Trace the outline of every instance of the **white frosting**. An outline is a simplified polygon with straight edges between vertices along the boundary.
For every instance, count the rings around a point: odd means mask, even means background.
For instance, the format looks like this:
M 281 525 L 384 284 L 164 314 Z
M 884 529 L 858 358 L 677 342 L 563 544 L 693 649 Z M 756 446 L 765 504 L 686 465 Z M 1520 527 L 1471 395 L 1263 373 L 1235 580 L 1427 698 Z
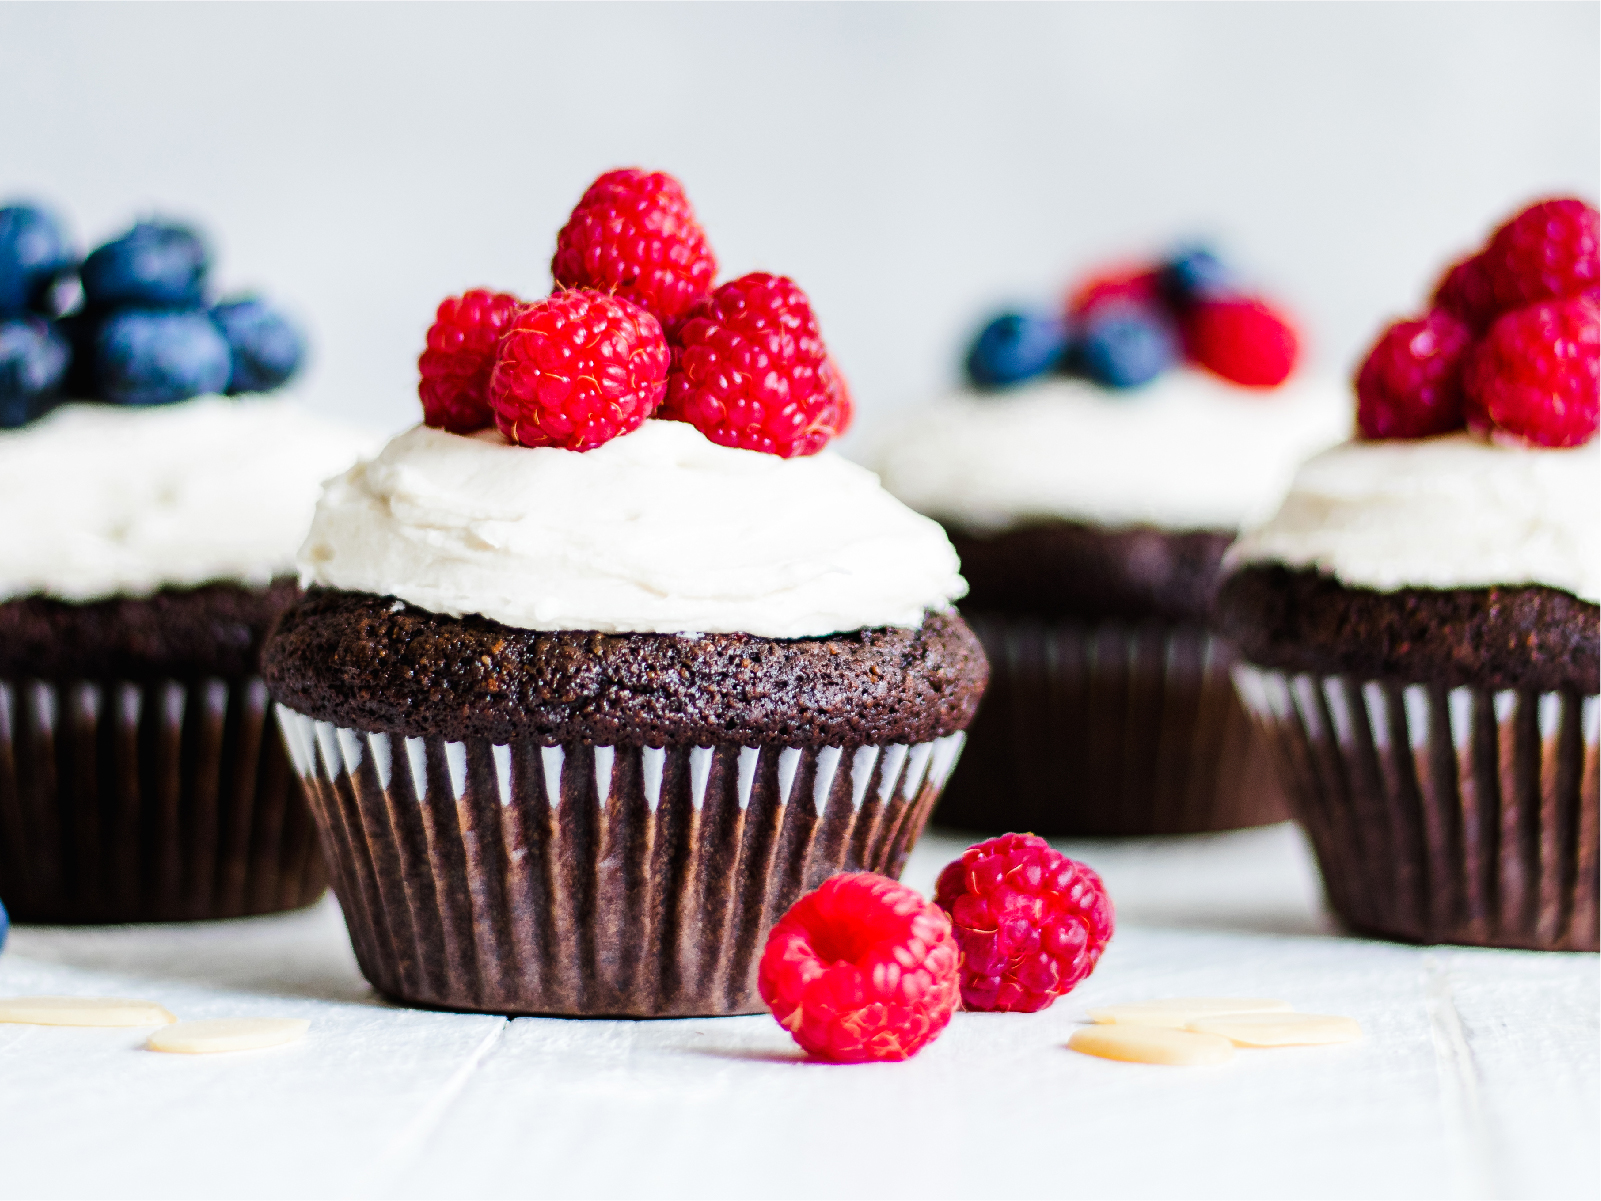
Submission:
M 590 629 L 608 632 L 744 632 L 773 638 L 812 636 L 875 626 L 913 627 L 966 592 L 954 550 L 937 524 L 908 510 L 882 490 L 871 473 L 829 452 L 792 459 L 714 445 L 690 425 L 651 419 L 638 430 L 585 453 L 517 447 L 491 429 L 467 438 L 419 426 L 395 438 L 377 458 L 328 483 L 300 557 L 302 583 L 397 597 L 438 614 L 477 614 L 526 630 Z
M 1133 392 L 1112 392 L 1080 380 L 1054 379 L 996 395 L 961 394 L 914 410 L 889 436 L 875 462 L 887 488 L 913 508 L 978 532 L 997 531 L 1030 518 L 1057 517 L 1115 527 L 1142 524 L 1175 530 L 1236 528 L 1268 517 L 1285 494 L 1296 466 L 1310 454 L 1349 436 L 1353 411 L 1346 390 L 1333 381 L 1296 381 L 1270 391 L 1244 390 L 1198 372 L 1177 370 Z
M 1263 526 L 1244 535 L 1229 552 L 1228 565 L 1270 560 L 1295 567 L 1316 567 L 1349 585 L 1387 591 L 1410 587 L 1449 588 L 1536 584 L 1562 589 L 1588 601 L 1601 601 L 1601 442 L 1570 450 L 1521 449 L 1490 445 L 1463 433 L 1421 440 L 1347 443 L 1315 457 L 1301 469 L 1279 513 Z
M 149 594 L 161 588 L 232 579 L 258 585 L 293 569 L 295 553 L 310 522 L 321 482 L 376 445 L 371 434 L 313 416 L 288 400 L 209 397 L 159 408 L 128 408 L 99 404 L 67 404 L 28 428 L 0 433 L 0 599 L 40 593 L 75 601 Z

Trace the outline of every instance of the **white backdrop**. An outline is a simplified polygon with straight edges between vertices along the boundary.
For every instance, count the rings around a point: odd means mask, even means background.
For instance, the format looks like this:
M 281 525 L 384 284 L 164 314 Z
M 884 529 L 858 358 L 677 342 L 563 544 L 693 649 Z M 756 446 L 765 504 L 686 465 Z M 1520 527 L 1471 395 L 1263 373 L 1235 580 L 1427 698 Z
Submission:
M 434 306 L 444 294 L 481 283 L 541 294 L 555 234 L 584 185 L 604 168 L 635 163 L 674 171 L 686 183 L 728 276 L 760 267 L 794 275 L 808 290 L 868 420 L 953 381 L 962 338 L 994 302 L 1048 296 L 1091 258 L 1208 233 L 1303 315 L 1320 369 L 1344 372 L 1384 315 L 1410 309 L 1435 269 L 1517 202 L 1542 191 L 1598 192 L 1598 6 L 1593 4 L 1119 5 L 168 6 L 3 5 L 0 21 L 0 195 L 34 194 L 59 204 L 87 242 L 105 237 L 143 211 L 194 215 L 213 231 L 225 286 L 258 285 L 300 312 L 316 341 L 309 391 L 327 407 L 397 428 L 415 418 L 414 361 Z

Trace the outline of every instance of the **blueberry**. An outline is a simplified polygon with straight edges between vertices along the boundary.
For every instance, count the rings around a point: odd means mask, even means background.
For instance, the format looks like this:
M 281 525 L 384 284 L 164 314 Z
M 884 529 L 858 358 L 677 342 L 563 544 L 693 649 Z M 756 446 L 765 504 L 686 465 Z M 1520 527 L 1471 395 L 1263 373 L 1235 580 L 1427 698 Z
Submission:
M 42 415 L 49 407 L 66 373 L 70 357 L 68 341 L 42 319 L 25 317 L 0 320 L 0 429 L 17 428 Z
M 1217 298 L 1234 294 L 1238 286 L 1236 275 L 1212 252 L 1204 247 L 1193 247 L 1179 251 L 1163 265 L 1158 279 L 1162 294 L 1171 304 L 1181 307 L 1198 301 Z
M 143 405 L 170 403 L 209 393 L 221 393 L 227 386 L 231 372 L 228 344 L 221 331 L 204 311 L 163 311 L 129 310 L 110 316 L 101 327 L 95 341 L 97 378 L 101 397 L 116 404 Z
M 75 265 L 75 255 L 61 223 L 47 210 L 27 203 L 0 208 L 0 316 L 22 313 L 45 298 L 57 276 Z
M 1050 370 L 1062 356 L 1069 344 L 1066 323 L 1057 317 L 1025 312 L 1006 312 L 990 321 L 973 341 L 966 359 L 966 372 L 974 386 L 987 388 L 1002 387 L 1021 382 Z
M 80 271 L 87 303 L 102 310 L 128 306 L 151 308 L 191 308 L 203 305 L 206 278 L 209 267 L 209 251 L 197 232 L 186 226 L 156 222 L 140 222 L 122 236 L 97 248 L 85 260 Z
M 1090 380 L 1111 388 L 1130 388 L 1149 382 L 1177 359 L 1177 338 L 1163 316 L 1142 307 L 1114 305 L 1098 311 L 1091 316 L 1081 334 L 1076 356 L 1076 365 Z
M 0 904 L 0 950 L 3 950 L 7 937 L 9 929 L 9 921 L 8 916 L 3 904 Z
M 299 330 L 285 317 L 256 297 L 222 303 L 212 309 L 211 316 L 227 339 L 232 355 L 232 373 L 227 390 L 230 394 L 269 391 L 283 385 L 299 369 L 305 353 L 305 342 Z

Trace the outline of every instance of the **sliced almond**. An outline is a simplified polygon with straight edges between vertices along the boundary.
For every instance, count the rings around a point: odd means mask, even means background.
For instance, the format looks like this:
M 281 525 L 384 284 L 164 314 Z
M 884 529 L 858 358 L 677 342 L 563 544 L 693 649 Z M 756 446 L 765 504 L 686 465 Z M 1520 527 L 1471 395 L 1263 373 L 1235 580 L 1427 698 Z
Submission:
M 0 997 L 0 1023 L 90 1027 L 131 1027 L 166 1025 L 176 1021 L 174 1015 L 160 1005 L 138 1000 L 66 996 Z
M 276 1018 L 233 1018 L 179 1022 L 152 1035 L 146 1045 L 152 1051 L 194 1054 L 255 1050 L 291 1042 L 303 1036 L 309 1028 L 309 1020 Z
M 1086 1054 L 1121 1061 L 1180 1066 L 1199 1066 L 1223 1063 L 1235 1054 L 1233 1042 L 1224 1037 L 1160 1027 L 1149 1027 L 1118 1023 L 1088 1026 L 1079 1029 L 1069 1038 L 1068 1047 Z
M 1220 1014 L 1226 1014 L 1291 1011 L 1290 1004 L 1280 1000 L 1259 998 L 1188 997 L 1107 1006 L 1088 1011 L 1090 1020 L 1097 1023 L 1129 1024 L 1184 1029 L 1196 1020 Z
M 1347 1043 L 1361 1040 L 1363 1033 L 1358 1023 L 1350 1017 L 1292 1012 L 1287 1013 L 1237 1014 L 1220 1015 L 1197 1020 L 1188 1024 L 1188 1030 L 1226 1037 L 1237 1045 L 1252 1047 L 1271 1047 Z

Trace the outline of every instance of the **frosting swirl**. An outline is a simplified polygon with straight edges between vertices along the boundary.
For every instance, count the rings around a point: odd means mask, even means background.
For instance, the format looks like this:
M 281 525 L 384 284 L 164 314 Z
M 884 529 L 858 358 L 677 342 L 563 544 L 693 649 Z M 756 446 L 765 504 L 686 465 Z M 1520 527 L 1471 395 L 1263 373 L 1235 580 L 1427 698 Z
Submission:
M 519 629 L 662 633 L 743 632 L 770 638 L 797 638 L 881 626 L 913 627 L 966 592 L 955 552 L 937 524 L 909 510 L 882 490 L 873 474 L 829 452 L 791 459 L 715 445 L 687 424 L 650 419 L 639 429 L 585 453 L 513 446 L 492 429 L 465 438 L 420 425 L 398 436 L 373 461 L 359 464 L 327 485 L 300 557 L 302 583 L 395 597 L 431 611 L 455 616 L 478 614 Z
M 0 436 L 0 600 L 38 593 L 72 601 L 148 595 L 163 588 L 229 580 L 258 586 L 293 570 L 295 552 L 310 521 L 321 482 L 376 446 L 371 433 L 313 416 L 290 400 L 207 397 L 159 408 L 127 408 L 103 404 L 66 404 L 33 425 Z
M 1461 433 L 1419 440 L 1353 441 L 1324 452 L 1303 465 L 1278 515 L 1245 535 L 1227 552 L 1226 567 L 1266 561 L 1319 569 L 1347 585 L 1385 591 L 1412 588 L 1446 589 L 1514 585 L 1546 585 L 1592 602 L 1601 601 L 1601 526 L 1595 505 L 1601 490 L 1601 442 L 1565 451 L 1496 446 Z
M 1308 455 L 1349 435 L 1352 408 L 1344 389 L 1332 381 L 1293 382 L 1270 392 L 1247 391 L 1192 370 L 1169 373 L 1134 393 L 1116 394 L 1080 379 L 1052 379 L 1001 395 L 959 394 L 915 411 L 886 438 L 876 462 L 887 489 L 914 508 L 976 533 L 998 532 L 1028 519 L 1060 518 L 1109 526 L 1149 525 L 1171 530 L 1230 529 L 1268 517 L 1286 492 L 1296 465 Z

